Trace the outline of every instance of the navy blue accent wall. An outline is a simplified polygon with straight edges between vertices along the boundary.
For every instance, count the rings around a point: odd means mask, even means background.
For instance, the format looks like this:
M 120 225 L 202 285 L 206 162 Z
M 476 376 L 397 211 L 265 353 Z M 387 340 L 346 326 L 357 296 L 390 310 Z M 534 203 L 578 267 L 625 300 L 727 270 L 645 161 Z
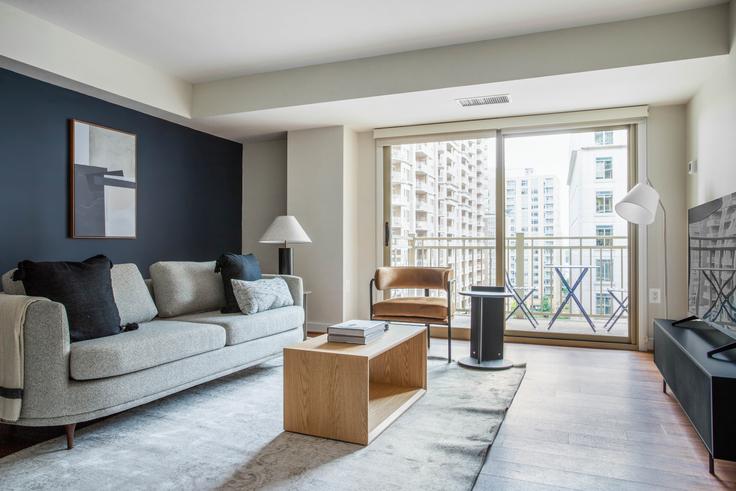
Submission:
M 214 260 L 225 251 L 239 252 L 241 248 L 241 201 L 242 145 L 6 70 L 0 68 L 0 274 L 12 268 L 21 260 L 81 260 L 96 254 L 107 254 L 114 263 L 135 262 L 147 278 L 149 265 L 160 260 Z M 137 134 L 137 167 L 138 199 L 137 239 L 70 239 L 68 233 L 69 167 L 68 119 L 75 118 Z

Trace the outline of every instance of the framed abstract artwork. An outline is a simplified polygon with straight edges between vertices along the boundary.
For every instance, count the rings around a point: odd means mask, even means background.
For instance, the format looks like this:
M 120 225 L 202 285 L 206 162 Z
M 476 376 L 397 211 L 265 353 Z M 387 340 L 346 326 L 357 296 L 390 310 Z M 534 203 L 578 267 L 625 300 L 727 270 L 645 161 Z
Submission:
M 75 238 L 102 238 L 135 239 L 137 227 L 137 186 L 136 135 L 83 121 L 73 119 L 69 121 L 70 141 L 70 237 Z

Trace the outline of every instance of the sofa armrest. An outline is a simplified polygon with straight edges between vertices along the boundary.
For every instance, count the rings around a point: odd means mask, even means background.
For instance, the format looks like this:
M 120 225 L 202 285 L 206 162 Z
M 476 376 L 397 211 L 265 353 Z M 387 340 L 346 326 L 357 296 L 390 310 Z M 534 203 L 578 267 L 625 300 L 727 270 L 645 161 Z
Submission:
M 66 389 L 69 383 L 69 370 L 70 336 L 66 311 L 62 304 L 45 299 L 33 303 L 27 308 L 24 329 L 24 392 L 21 418 L 57 416 L 66 404 L 67 393 Z
M 264 278 L 274 278 L 279 277 L 284 279 L 288 286 L 294 301 L 294 305 L 303 307 L 303 282 L 301 277 L 290 275 L 264 274 L 261 276 Z

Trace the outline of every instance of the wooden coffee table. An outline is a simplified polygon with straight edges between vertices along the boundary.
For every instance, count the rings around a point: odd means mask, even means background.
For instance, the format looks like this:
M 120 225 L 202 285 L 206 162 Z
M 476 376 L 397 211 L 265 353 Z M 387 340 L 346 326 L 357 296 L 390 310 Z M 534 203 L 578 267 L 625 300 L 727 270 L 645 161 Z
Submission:
M 424 326 L 391 325 L 381 338 L 367 345 L 356 345 L 341 343 L 328 343 L 326 334 L 284 349 L 284 430 L 365 445 L 373 440 L 426 392 L 427 382 L 427 340 Z

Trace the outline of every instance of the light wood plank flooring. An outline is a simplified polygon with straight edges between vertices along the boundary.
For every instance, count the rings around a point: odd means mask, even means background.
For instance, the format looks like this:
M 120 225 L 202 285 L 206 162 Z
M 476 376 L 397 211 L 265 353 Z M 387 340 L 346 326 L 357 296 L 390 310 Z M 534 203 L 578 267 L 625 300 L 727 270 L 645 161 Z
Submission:
M 736 464 L 716 460 L 716 478 L 709 474 L 707 453 L 672 394 L 662 394 L 662 380 L 650 354 L 638 352 L 515 344 L 506 344 L 506 357 L 516 362 L 527 362 L 527 372 L 475 486 L 479 490 L 596 489 L 707 489 L 736 488 Z M 446 340 L 433 339 L 430 354 L 446 357 Z M 468 341 L 453 343 L 453 356 L 460 357 L 467 355 Z

